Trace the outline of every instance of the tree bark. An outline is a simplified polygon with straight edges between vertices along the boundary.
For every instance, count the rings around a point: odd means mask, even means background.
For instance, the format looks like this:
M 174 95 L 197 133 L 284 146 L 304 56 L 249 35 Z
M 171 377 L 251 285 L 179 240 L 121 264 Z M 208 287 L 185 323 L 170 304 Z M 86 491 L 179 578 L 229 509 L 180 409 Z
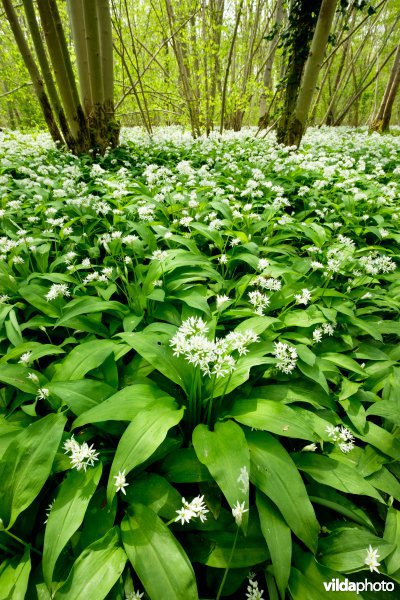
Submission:
M 41 75 L 33 57 L 18 20 L 18 17 L 13 7 L 11 0 L 2 0 L 3 5 L 7 18 L 9 22 L 16 42 L 32 81 L 34 89 L 43 113 L 47 125 L 53 140 L 62 144 L 64 141 L 55 119 L 44 85 Z
M 383 98 L 377 114 L 370 126 L 370 131 L 376 131 L 383 133 L 388 131 L 393 107 L 395 99 L 400 83 L 400 43 L 397 47 L 395 58 L 389 79 L 387 84 Z
M 268 126 L 267 103 L 267 90 L 272 94 L 273 83 L 272 76 L 272 71 L 277 47 L 280 39 L 279 34 L 282 24 L 284 16 L 283 4 L 283 0 L 277 0 L 275 8 L 275 21 L 274 25 L 275 29 L 275 36 L 269 46 L 269 54 L 264 68 L 263 79 L 263 91 L 260 96 L 259 117 L 258 127 L 265 128 Z
M 308 115 L 325 52 L 337 5 L 337 0 L 322 0 L 322 2 L 317 21 L 308 57 L 306 62 L 299 92 L 293 113 L 289 119 L 287 130 L 284 139 L 285 145 L 294 146 L 299 146 L 306 127 Z
M 288 36 L 289 40 L 286 47 L 287 63 L 285 75 L 285 85 L 283 97 L 283 105 L 277 128 L 277 139 L 279 143 L 287 144 L 289 122 L 295 108 L 303 73 L 316 23 L 317 15 L 320 9 L 322 0 L 292 0 L 291 10 L 289 15 Z

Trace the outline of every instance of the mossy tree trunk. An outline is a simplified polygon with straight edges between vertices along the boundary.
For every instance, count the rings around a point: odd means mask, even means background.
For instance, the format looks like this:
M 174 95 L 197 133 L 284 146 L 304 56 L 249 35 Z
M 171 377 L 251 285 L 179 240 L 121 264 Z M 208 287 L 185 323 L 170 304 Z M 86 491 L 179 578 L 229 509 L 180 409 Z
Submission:
M 309 51 L 310 46 L 322 0 L 292 0 L 290 10 L 288 28 L 286 34 L 286 41 L 284 50 L 287 58 L 286 62 L 287 66 L 284 78 L 283 99 L 281 115 L 277 125 L 277 139 L 279 143 L 290 145 L 291 134 L 289 134 L 289 122 L 293 114 L 296 104 L 300 88 L 302 75 Z

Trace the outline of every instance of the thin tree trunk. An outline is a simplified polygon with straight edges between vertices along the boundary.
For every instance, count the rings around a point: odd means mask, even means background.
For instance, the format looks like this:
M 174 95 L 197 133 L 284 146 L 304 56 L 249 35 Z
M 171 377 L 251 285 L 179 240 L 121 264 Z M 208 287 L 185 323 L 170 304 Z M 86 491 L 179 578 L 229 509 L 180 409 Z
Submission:
M 23 0 L 24 8 L 28 26 L 31 34 L 33 43 L 41 72 L 53 110 L 57 118 L 65 140 L 69 146 L 72 140 L 72 135 L 62 106 L 58 94 L 53 78 L 50 65 L 45 50 L 37 21 L 35 12 L 32 0 Z
M 19 23 L 17 15 L 13 6 L 11 0 L 2 0 L 3 5 L 7 18 L 9 22 L 16 42 L 32 81 L 34 89 L 43 113 L 47 125 L 53 140 L 62 144 L 64 143 L 62 136 L 55 119 L 44 85 L 42 78 Z
M 370 131 L 378 131 L 382 133 L 388 131 L 394 102 L 400 83 L 400 44 L 398 44 L 396 53 L 393 65 L 387 86 L 380 106 L 377 114 L 370 127 Z
M 269 46 L 269 54 L 264 68 L 263 79 L 263 91 L 260 96 L 259 117 L 259 122 L 258 124 L 260 128 L 266 128 L 268 124 L 268 116 L 266 119 L 267 109 L 267 89 L 272 94 L 273 87 L 272 72 L 276 51 L 280 38 L 279 33 L 284 17 L 283 0 L 277 0 L 275 8 L 275 21 L 274 26 L 276 30 L 275 37 L 271 42 Z

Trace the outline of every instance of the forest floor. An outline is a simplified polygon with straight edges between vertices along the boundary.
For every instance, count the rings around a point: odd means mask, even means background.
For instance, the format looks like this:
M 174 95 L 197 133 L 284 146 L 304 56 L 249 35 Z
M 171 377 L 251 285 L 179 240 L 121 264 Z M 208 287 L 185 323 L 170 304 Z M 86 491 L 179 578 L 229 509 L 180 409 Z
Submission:
M 65 483 L 64 473 L 80 464 L 68 458 L 60 446 L 73 431 L 80 443 L 92 443 L 100 456 L 88 455 L 79 472 L 87 474 L 98 459 L 103 463 L 102 488 L 111 503 L 117 492 L 121 504 L 136 502 L 145 507 L 138 517 L 142 528 L 149 526 L 148 508 L 170 521 L 181 507 L 181 496 L 205 495 L 209 521 L 223 515 L 221 530 L 207 531 L 201 518 L 186 537 L 183 525 L 174 524 L 167 546 L 179 539 L 193 564 L 205 597 L 215 596 L 219 576 L 203 577 L 201 569 L 225 570 L 236 528 L 250 516 L 249 537 L 241 537 L 232 565 L 236 576 L 226 580 L 230 590 L 245 589 L 246 573 L 273 557 L 277 588 L 284 589 L 290 579 L 292 598 L 302 600 L 310 578 L 321 588 L 326 573 L 350 573 L 369 568 L 368 546 L 378 550 L 382 572 L 398 581 L 398 560 L 392 557 L 398 538 L 390 498 L 400 501 L 398 428 L 400 381 L 400 276 L 400 135 L 378 135 L 348 128 L 309 129 L 299 151 L 277 146 L 272 135 L 255 137 L 255 129 L 197 139 L 177 128 L 158 129 L 151 138 L 138 129 L 123 130 L 121 147 L 101 157 L 76 157 L 55 149 L 47 135 L 0 134 L 0 383 L 0 454 L 12 462 L 29 439 L 31 428 L 50 418 L 65 418 L 65 431 L 43 455 L 32 454 L 31 476 L 22 470 L 18 493 L 0 501 L 0 516 L 11 523 L 36 499 L 34 522 L 19 522 L 19 534 L 40 546 L 46 529 L 45 547 L 49 542 L 52 524 L 44 526 L 45 508 Z M 288 558 L 252 520 L 271 512 L 268 496 L 303 548 L 318 549 L 319 562 L 310 572 L 297 550 Z M 136 559 L 122 525 L 124 547 L 148 594 L 161 599 L 166 580 L 184 560 L 174 545 L 168 573 L 155 562 L 149 568 Z M 276 493 L 258 476 L 250 476 L 249 447 L 253 466 L 270 454 L 280 456 L 279 470 L 296 483 Z M 210 459 L 203 428 L 220 424 L 219 451 Z M 172 494 L 163 512 L 149 492 L 153 484 Z M 49 578 L 62 548 L 45 549 L 45 572 Z M 239 474 L 230 474 L 214 461 L 231 453 Z M 83 546 L 75 545 L 64 559 L 69 570 Z M 120 392 L 137 384 L 137 407 Z M 223 496 L 202 483 L 211 473 Z M 224 446 L 223 427 L 230 428 L 235 444 Z M 118 585 L 111 568 L 101 585 Z M 92 523 L 85 532 L 87 545 L 96 540 Z M 190 574 L 183 566 L 182 584 L 191 591 Z M 195 454 L 176 455 L 179 447 L 192 448 L 192 432 Z M 99 527 L 99 532 L 107 538 L 114 519 Z M 70 572 L 68 588 L 74 590 L 78 568 Z M 140 431 L 130 429 L 139 413 L 143 421 Z M 270 576 L 259 585 L 275 586 Z M 0 534 L 2 545 L 15 542 Z M 287 531 L 277 528 L 285 541 Z

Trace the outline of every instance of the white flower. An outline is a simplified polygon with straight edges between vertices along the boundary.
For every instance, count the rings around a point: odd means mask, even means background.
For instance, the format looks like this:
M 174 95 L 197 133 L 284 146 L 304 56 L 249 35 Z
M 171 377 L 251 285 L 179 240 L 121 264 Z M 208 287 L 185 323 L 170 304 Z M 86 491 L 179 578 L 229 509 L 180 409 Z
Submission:
M 27 378 L 34 382 L 34 383 L 38 383 L 39 381 L 39 379 L 35 373 L 28 372 Z
M 190 503 L 186 501 L 184 497 L 182 497 L 182 508 L 176 511 L 177 515 L 179 515 L 175 518 L 175 522 L 180 521 L 182 525 L 191 521 L 192 518 L 199 518 L 201 522 L 207 521 L 206 513 L 209 512 L 204 501 L 204 496 L 196 496 Z
M 48 301 L 55 300 L 56 298 L 65 296 L 66 297 L 70 296 L 70 293 L 66 284 L 53 284 L 50 289 L 48 293 L 45 296 L 46 300 Z
M 286 343 L 278 342 L 274 342 L 275 349 L 274 350 L 274 355 L 278 362 L 277 363 L 276 367 L 280 370 L 287 374 L 291 373 L 295 369 L 298 355 L 296 349 L 292 346 Z
M 247 600 L 264 600 L 263 597 L 264 590 L 259 590 L 257 580 L 254 579 L 255 575 L 254 573 L 250 573 L 249 576 L 249 584 L 247 588 L 246 597 Z
M 265 270 L 269 265 L 270 264 L 268 259 L 262 258 L 260 258 L 258 262 L 257 269 L 261 271 Z
M 230 300 L 229 296 L 225 295 L 217 295 L 216 300 L 217 309 L 218 309 L 222 306 L 221 305 Z
M 232 514 L 235 519 L 237 526 L 240 526 L 242 522 L 243 516 L 244 513 L 248 512 L 249 509 L 245 509 L 245 502 L 239 503 L 239 501 L 238 500 L 236 504 L 232 509 Z
M 49 391 L 47 388 L 39 388 L 37 391 L 37 397 L 39 400 L 43 400 L 47 398 L 48 397 L 50 392 Z
M 83 444 L 79 444 L 74 438 L 73 436 L 64 443 L 63 447 L 66 454 L 70 453 L 71 468 L 76 468 L 79 472 L 82 468 L 85 472 L 88 466 L 94 466 L 94 461 L 98 460 L 98 454 L 93 447 L 93 445 L 89 446 L 85 441 Z
M 379 573 L 378 567 L 380 566 L 378 559 L 380 555 L 378 553 L 378 549 L 373 549 L 371 545 L 370 545 L 367 550 L 367 554 L 363 564 L 367 565 L 369 567 L 371 572 L 375 571 L 375 572 Z
M 126 596 L 126 600 L 141 600 L 145 592 L 139 593 L 139 591 L 134 591 L 127 594 L 129 595 Z
M 296 301 L 297 304 L 302 304 L 306 305 L 310 302 L 311 298 L 311 293 L 307 288 L 303 288 L 301 294 L 295 294 L 294 297 Z
M 245 466 L 241 468 L 239 478 L 238 476 L 237 481 L 239 484 L 239 489 L 245 494 L 248 492 L 249 488 L 249 474 L 246 466 Z
M 221 254 L 221 255 L 218 259 L 219 263 L 222 264 L 226 264 L 228 262 L 228 258 L 226 254 Z
M 27 366 L 29 365 L 31 359 L 32 353 L 33 352 L 29 351 L 25 353 L 24 353 L 21 355 L 19 361 L 17 362 Z
M 317 445 L 315 443 L 311 443 L 311 444 L 305 446 L 300 450 L 304 452 L 305 451 L 313 452 L 317 450 Z
M 45 512 L 46 514 L 46 518 L 44 522 L 44 524 L 46 524 L 50 515 L 50 513 L 54 504 L 55 500 L 53 500 L 49 505 Z
M 256 290 L 249 293 L 249 303 L 254 307 L 255 311 L 254 311 L 257 315 L 262 316 L 264 315 L 264 310 L 270 304 L 269 297 L 257 290 Z
M 153 252 L 151 258 L 153 260 L 157 260 L 161 262 L 162 262 L 166 259 L 168 255 L 167 251 L 157 250 Z
M 347 453 L 354 449 L 355 443 L 354 437 L 350 430 L 342 426 L 338 427 L 339 426 L 333 427 L 335 426 L 328 425 L 325 430 L 333 442 L 337 442 L 338 447 L 343 453 Z
M 126 481 L 125 474 L 125 470 L 121 471 L 123 472 L 119 471 L 118 475 L 114 476 L 115 482 L 114 484 L 116 488 L 116 492 L 120 491 L 124 494 L 126 494 L 126 492 L 124 488 L 128 486 L 129 485 Z

